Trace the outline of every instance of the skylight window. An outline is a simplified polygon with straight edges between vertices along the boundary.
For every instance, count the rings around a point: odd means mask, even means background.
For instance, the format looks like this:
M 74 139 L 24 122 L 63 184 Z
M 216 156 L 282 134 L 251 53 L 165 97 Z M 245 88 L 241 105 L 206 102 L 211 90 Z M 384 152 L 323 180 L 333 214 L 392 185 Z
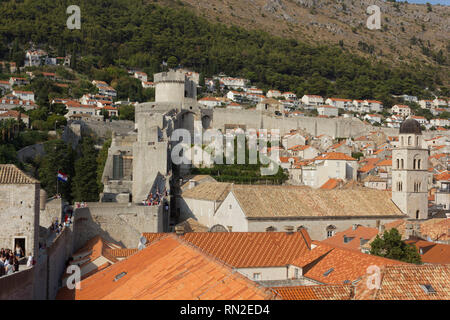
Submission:
M 119 274 L 115 276 L 114 281 L 115 282 L 119 280 L 128 273 L 125 272 L 123 272 L 119 273 Z
M 419 286 L 421 286 L 421 287 L 427 294 L 436 293 L 435 289 L 429 284 L 424 284 Z
M 328 270 L 322 275 L 326 277 L 327 276 L 333 271 L 334 271 L 334 268 L 332 268 Z

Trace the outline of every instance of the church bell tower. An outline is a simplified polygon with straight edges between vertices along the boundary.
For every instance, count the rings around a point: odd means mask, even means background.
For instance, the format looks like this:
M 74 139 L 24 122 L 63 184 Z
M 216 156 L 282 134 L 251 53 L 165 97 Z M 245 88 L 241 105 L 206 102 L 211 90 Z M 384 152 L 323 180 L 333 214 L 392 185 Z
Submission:
M 422 148 L 422 135 L 420 123 L 411 118 L 409 118 L 401 124 L 399 138 L 399 146 L 392 153 L 392 200 L 400 209 L 412 219 L 428 219 L 428 161 L 429 151 Z

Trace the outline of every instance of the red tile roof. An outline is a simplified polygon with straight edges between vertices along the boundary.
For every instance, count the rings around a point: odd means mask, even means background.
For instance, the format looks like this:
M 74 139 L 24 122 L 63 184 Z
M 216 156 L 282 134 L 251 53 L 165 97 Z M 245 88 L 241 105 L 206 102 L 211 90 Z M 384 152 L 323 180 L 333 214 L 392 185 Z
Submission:
M 338 183 L 343 181 L 341 179 L 337 179 L 331 178 L 321 186 L 320 189 L 325 189 L 329 190 L 334 189 L 340 184 Z
M 361 249 L 361 240 L 370 240 L 378 234 L 378 228 L 372 228 L 359 225 L 355 230 L 351 227 L 344 231 L 336 233 L 335 235 L 320 242 L 334 246 L 342 247 L 353 250 L 360 251 Z M 345 244 L 344 240 L 346 238 L 354 238 L 346 243 Z
M 423 263 L 441 264 L 450 264 L 450 245 L 446 244 L 441 244 L 418 239 L 414 240 L 410 240 L 404 241 L 409 244 L 414 244 L 421 254 L 421 258 Z
M 435 175 L 434 174 L 434 179 L 437 181 L 449 181 L 450 179 L 450 171 L 445 171 L 439 174 Z
M 213 300 L 217 299 L 226 300 L 251 300 L 276 299 L 275 294 L 269 289 L 260 287 L 230 267 L 207 255 L 174 235 L 168 235 L 130 257 L 111 266 L 82 281 L 80 290 L 69 290 L 65 287 L 59 291 L 57 299 L 96 300 Z
M 392 159 L 385 159 L 381 161 L 376 164 L 376 166 L 392 166 Z
M 365 275 L 358 284 L 355 291 L 355 299 L 362 300 L 450 300 L 450 265 L 390 265 L 381 268 L 381 273 L 380 275 L 381 281 L 379 289 L 368 289 L 367 282 L 369 275 Z M 425 291 L 424 285 L 431 286 L 435 293 Z
M 236 268 L 255 267 L 284 266 L 292 262 L 303 254 L 308 251 L 310 240 L 306 230 L 302 229 L 302 232 L 294 232 L 290 234 L 283 232 L 209 232 L 187 233 L 180 238 L 199 248 L 204 252 Z M 143 235 L 147 237 L 148 233 Z
M 331 152 L 327 153 L 320 155 L 313 160 L 338 160 L 357 161 L 354 158 L 343 153 L 337 152 Z
M 382 266 L 387 265 L 404 264 L 404 262 L 388 259 L 377 256 L 362 253 L 357 251 L 331 245 L 320 242 L 312 242 L 318 246 L 292 263 L 292 264 L 303 268 L 303 275 L 308 278 L 327 284 L 346 284 L 344 281 L 352 282 L 361 278 L 367 272 L 367 268 L 372 265 Z
M 349 285 L 315 285 L 311 286 L 304 286 L 282 287 L 276 287 L 272 289 L 281 296 L 282 300 L 350 300 L 352 296 L 352 287 Z

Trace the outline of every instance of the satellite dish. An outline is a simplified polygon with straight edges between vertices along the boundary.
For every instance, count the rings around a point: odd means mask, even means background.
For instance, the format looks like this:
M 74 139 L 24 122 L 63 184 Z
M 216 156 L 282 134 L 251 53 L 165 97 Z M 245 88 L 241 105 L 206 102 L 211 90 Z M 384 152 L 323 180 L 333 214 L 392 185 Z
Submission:
M 141 236 L 140 241 L 139 239 L 140 244 L 145 245 L 147 242 L 147 238 L 143 236 Z
M 145 244 L 144 246 L 141 242 L 138 246 L 138 249 L 139 251 L 144 249 L 145 248 Z

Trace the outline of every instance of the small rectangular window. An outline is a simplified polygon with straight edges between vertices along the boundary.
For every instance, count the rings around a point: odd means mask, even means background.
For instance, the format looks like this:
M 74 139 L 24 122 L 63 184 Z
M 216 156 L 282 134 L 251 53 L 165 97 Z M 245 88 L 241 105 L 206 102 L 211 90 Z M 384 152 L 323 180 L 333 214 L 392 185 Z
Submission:
M 253 276 L 253 280 L 261 280 L 261 273 L 254 273 Z

